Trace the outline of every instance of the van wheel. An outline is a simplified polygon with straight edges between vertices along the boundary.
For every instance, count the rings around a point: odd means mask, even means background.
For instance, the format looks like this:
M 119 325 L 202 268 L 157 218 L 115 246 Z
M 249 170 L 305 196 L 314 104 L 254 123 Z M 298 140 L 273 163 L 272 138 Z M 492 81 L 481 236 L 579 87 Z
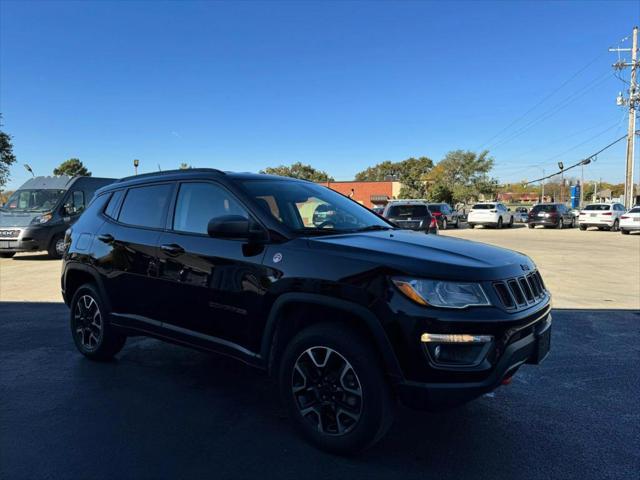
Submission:
M 64 235 L 60 234 L 53 237 L 47 250 L 49 258 L 59 259 L 63 257 L 64 253 Z
M 0 258 L 10 258 L 14 257 L 14 256 L 16 252 L 0 252 Z
M 93 360 L 108 360 L 114 357 L 123 347 L 127 337 L 116 332 L 110 324 L 107 311 L 96 288 L 91 284 L 85 284 L 76 291 L 70 304 L 70 328 L 76 348 L 84 355 Z
M 384 436 L 393 421 L 394 405 L 392 393 L 376 354 L 357 332 L 342 325 L 332 324 L 316 324 L 302 331 L 289 343 L 283 355 L 279 375 L 279 384 L 281 396 L 295 427 L 307 441 L 321 449 L 335 454 L 353 454 L 368 448 Z

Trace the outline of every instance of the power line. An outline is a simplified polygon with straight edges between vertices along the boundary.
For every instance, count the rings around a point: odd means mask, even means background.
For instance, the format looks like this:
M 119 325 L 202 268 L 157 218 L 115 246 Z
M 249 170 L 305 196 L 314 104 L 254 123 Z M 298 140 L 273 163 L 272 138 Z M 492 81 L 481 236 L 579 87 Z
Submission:
M 625 135 L 612 142 L 603 148 L 574 164 L 568 167 L 564 168 L 557 172 L 550 175 L 527 182 L 523 183 L 523 185 L 527 185 L 545 180 L 561 174 L 566 171 L 572 169 L 581 165 L 585 165 L 590 163 L 593 158 L 594 162 L 597 155 L 610 148 L 614 145 L 627 138 L 626 133 Z
M 595 57 L 566 80 L 558 87 L 544 97 L 520 116 L 515 119 L 486 141 L 478 148 L 478 150 L 482 149 L 486 145 L 491 144 L 489 143 L 524 118 L 530 113 L 545 102 L 560 90 L 570 83 L 570 82 L 598 60 L 604 55 L 604 53 L 598 55 Z

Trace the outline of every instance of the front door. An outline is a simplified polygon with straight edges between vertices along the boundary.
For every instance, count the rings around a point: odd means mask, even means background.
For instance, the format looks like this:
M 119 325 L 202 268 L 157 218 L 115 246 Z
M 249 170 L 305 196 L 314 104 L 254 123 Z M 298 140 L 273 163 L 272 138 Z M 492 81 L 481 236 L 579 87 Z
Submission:
M 247 347 L 251 327 L 256 317 L 263 314 L 261 307 L 263 297 L 267 291 L 269 281 L 266 270 L 262 266 L 264 248 L 247 245 L 246 241 L 212 238 L 206 233 L 209 219 L 226 215 L 240 215 L 249 218 L 249 213 L 226 189 L 217 183 L 199 181 L 182 183 L 179 188 L 170 231 L 163 232 L 159 240 L 159 270 L 162 287 L 157 297 L 162 307 L 162 320 L 165 327 L 185 333 L 196 332 L 200 338 L 226 344 L 231 343 Z

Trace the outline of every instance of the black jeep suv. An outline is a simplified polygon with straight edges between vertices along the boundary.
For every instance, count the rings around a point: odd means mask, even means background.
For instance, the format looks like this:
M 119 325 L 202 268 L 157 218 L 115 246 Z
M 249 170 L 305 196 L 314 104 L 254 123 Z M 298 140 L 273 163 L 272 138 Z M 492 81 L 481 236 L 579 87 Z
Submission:
M 63 297 L 70 308 L 71 334 L 79 352 L 94 360 L 110 359 L 122 349 L 128 336 L 144 335 L 230 356 L 273 374 L 295 427 L 313 444 L 330 452 L 345 453 L 364 449 L 382 437 L 391 424 L 396 397 L 413 408 L 440 408 L 463 403 L 507 383 L 522 364 L 539 364 L 550 350 L 550 296 L 533 262 L 523 254 L 469 241 L 401 230 L 349 198 L 314 183 L 265 175 L 226 173 L 211 169 L 192 169 L 126 178 L 101 189 L 77 222 L 67 231 L 62 280 Z

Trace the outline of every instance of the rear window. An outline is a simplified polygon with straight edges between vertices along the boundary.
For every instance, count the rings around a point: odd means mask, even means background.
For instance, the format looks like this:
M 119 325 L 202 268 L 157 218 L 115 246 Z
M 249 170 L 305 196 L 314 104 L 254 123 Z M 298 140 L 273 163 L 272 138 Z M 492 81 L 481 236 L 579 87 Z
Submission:
M 627 213 L 640 213 L 640 207 L 635 207 L 628 211 L 630 212 Z
M 473 206 L 472 209 L 477 210 L 488 210 L 495 209 L 497 205 L 493 204 L 477 204 Z
M 591 204 L 593 205 L 589 205 L 585 206 L 584 210 L 599 211 L 606 211 L 610 210 L 610 205 L 606 204 Z
M 424 205 L 393 205 L 389 208 L 388 215 L 389 217 L 398 218 L 406 217 L 409 218 L 420 217 L 424 217 L 429 216 L 428 208 Z
M 165 222 L 166 208 L 169 202 L 172 189 L 172 185 L 167 184 L 149 186 L 132 188 L 128 191 L 124 200 L 118 219 L 122 223 L 150 228 L 164 228 Z
M 545 212 L 556 212 L 557 210 L 557 206 L 555 205 L 537 205 L 533 207 L 531 212 L 534 213 L 542 211 Z
M 441 205 L 429 205 L 428 207 L 431 212 L 441 212 Z

